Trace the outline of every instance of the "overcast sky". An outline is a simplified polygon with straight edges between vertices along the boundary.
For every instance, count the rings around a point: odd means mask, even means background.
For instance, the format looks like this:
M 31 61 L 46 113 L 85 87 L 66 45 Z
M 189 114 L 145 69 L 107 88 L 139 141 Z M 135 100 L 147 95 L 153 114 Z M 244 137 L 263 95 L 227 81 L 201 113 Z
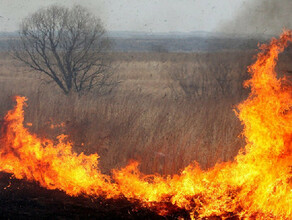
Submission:
M 289 28 L 291 20 L 287 15 L 291 17 L 292 5 L 292 0 L 58 0 L 0 0 L 0 31 L 14 31 L 18 29 L 18 25 L 22 18 L 32 13 L 40 8 L 53 4 L 57 4 L 64 5 L 69 7 L 75 4 L 80 4 L 86 7 L 97 16 L 101 18 L 106 28 L 111 31 L 134 31 L 157 32 L 169 32 L 176 31 L 183 32 L 200 31 L 239 32 L 243 33 L 252 32 L 256 32 L 275 33 L 279 31 L 285 26 Z

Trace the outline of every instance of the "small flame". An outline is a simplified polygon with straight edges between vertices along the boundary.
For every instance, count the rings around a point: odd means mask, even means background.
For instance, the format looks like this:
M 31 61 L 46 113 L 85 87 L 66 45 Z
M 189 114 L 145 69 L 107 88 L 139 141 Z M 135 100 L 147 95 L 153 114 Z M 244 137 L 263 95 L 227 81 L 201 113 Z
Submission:
M 41 186 L 50 189 L 57 189 L 65 191 L 68 195 L 75 196 L 83 194 L 89 196 L 102 196 L 106 198 L 116 198 L 123 196 L 130 200 L 140 201 L 142 205 L 156 211 L 162 215 L 167 215 L 170 211 L 170 205 L 189 211 L 191 217 L 196 218 L 215 216 L 226 216 L 230 213 L 245 218 L 258 218 L 265 219 L 278 218 L 287 219 L 292 217 L 292 122 L 292 87 L 283 86 L 286 78 L 278 79 L 275 70 L 279 54 L 292 39 L 292 31 L 285 30 L 279 39 L 272 39 L 269 45 L 260 46 L 261 51 L 257 56 L 257 60 L 249 69 L 252 78 L 244 83 L 251 88 L 251 93 L 247 99 L 238 106 L 238 116 L 244 126 L 243 134 L 246 138 L 247 145 L 239 153 L 233 162 L 217 164 L 211 169 L 207 171 L 201 170 L 197 164 L 189 165 L 178 175 L 164 177 L 157 175 L 145 175 L 139 171 L 137 162 L 133 162 L 121 170 L 113 170 L 113 176 L 103 175 L 98 167 L 98 154 L 87 155 L 74 153 L 72 149 L 72 143 L 66 140 L 66 135 L 58 135 L 58 143 L 54 144 L 52 140 L 38 137 L 23 126 L 25 97 L 16 97 L 17 104 L 14 109 L 9 111 L 5 118 L 0 145 L 0 171 L 11 173 L 18 179 L 25 179 L 38 182 Z

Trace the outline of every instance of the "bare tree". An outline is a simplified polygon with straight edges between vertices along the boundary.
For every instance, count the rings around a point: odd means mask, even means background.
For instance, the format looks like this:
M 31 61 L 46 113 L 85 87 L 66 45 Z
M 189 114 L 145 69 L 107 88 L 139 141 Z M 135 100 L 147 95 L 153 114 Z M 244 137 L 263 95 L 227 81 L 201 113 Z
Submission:
M 107 52 L 110 48 L 111 43 L 105 36 L 105 30 L 99 19 L 95 17 L 87 10 L 80 6 L 75 6 L 70 9 L 54 5 L 47 8 L 41 9 L 23 20 L 20 26 L 20 39 L 12 44 L 13 56 L 41 74 L 47 82 L 55 82 L 58 86 L 66 95 L 73 91 L 82 94 L 96 88 L 100 90 L 105 87 L 113 85 L 111 78 L 112 74 L 109 70 L 110 64 L 110 60 Z

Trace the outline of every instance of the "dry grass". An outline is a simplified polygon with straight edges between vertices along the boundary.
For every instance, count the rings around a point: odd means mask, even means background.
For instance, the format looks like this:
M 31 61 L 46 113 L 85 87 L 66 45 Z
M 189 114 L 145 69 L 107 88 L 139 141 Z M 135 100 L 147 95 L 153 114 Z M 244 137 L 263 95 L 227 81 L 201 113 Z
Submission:
M 238 137 L 242 130 L 242 126 L 232 110 L 238 102 L 246 96 L 246 92 L 241 88 L 242 76 L 246 76 L 246 67 L 252 60 L 252 52 L 235 51 L 223 52 L 213 54 L 204 53 L 192 54 L 159 54 L 127 53 L 113 54 L 114 66 L 121 83 L 112 94 L 101 97 L 93 93 L 80 98 L 74 95 L 67 97 L 61 94 L 57 88 L 39 83 L 36 73 L 30 71 L 4 54 L 0 54 L 0 98 L 1 102 L 0 111 L 1 117 L 14 105 L 12 98 L 15 95 L 24 95 L 28 97 L 28 107 L 26 111 L 26 121 L 34 124 L 30 129 L 42 136 L 54 137 L 59 133 L 66 133 L 75 144 L 75 150 L 79 152 L 83 151 L 87 153 L 99 152 L 101 168 L 105 172 L 109 172 L 112 168 L 116 168 L 126 165 L 130 159 L 140 160 L 142 172 L 151 173 L 157 172 L 164 174 L 176 173 L 193 161 L 197 161 L 205 169 L 213 166 L 216 162 L 232 160 L 244 143 L 243 138 Z M 198 82 L 204 74 L 208 76 L 206 89 L 209 95 L 192 98 L 186 98 L 178 84 L 170 76 L 171 71 L 175 71 L 182 66 L 187 66 L 187 74 L 196 74 Z M 220 89 L 214 80 L 216 72 L 221 70 L 217 68 L 219 57 L 225 57 L 225 62 L 230 61 L 227 67 L 231 85 L 229 93 L 226 97 L 220 93 Z M 59 124 L 64 121 L 64 127 L 51 129 L 50 124 Z

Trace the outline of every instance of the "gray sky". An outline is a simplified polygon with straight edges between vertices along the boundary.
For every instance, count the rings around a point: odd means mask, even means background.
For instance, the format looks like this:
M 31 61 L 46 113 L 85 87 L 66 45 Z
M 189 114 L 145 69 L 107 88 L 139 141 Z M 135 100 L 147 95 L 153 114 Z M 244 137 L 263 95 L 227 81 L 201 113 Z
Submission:
M 88 8 L 91 12 L 100 17 L 107 29 L 113 31 L 120 31 L 124 30 L 129 31 L 164 32 L 178 31 L 182 32 L 199 31 L 205 31 L 240 32 L 244 33 L 249 32 L 277 32 L 285 26 L 290 26 L 280 20 L 288 20 L 285 13 L 292 10 L 291 5 L 292 0 L 58 0 L 0 0 L 0 31 L 16 31 L 21 19 L 40 8 L 46 6 L 56 3 L 61 5 L 70 6 L 76 4 L 80 4 Z M 278 5 L 278 11 L 274 17 L 268 21 L 265 12 L 275 8 L 274 3 Z M 262 9 L 262 5 L 267 5 L 266 2 L 269 2 L 271 8 L 266 8 Z M 269 28 L 269 25 L 277 25 L 277 28 Z M 264 28 L 260 23 L 264 21 L 265 23 Z M 256 22 L 254 24 L 253 17 L 255 17 Z M 277 19 L 277 24 L 273 21 Z M 282 18 L 278 21 L 282 14 Z M 285 12 L 283 16 L 283 9 Z

